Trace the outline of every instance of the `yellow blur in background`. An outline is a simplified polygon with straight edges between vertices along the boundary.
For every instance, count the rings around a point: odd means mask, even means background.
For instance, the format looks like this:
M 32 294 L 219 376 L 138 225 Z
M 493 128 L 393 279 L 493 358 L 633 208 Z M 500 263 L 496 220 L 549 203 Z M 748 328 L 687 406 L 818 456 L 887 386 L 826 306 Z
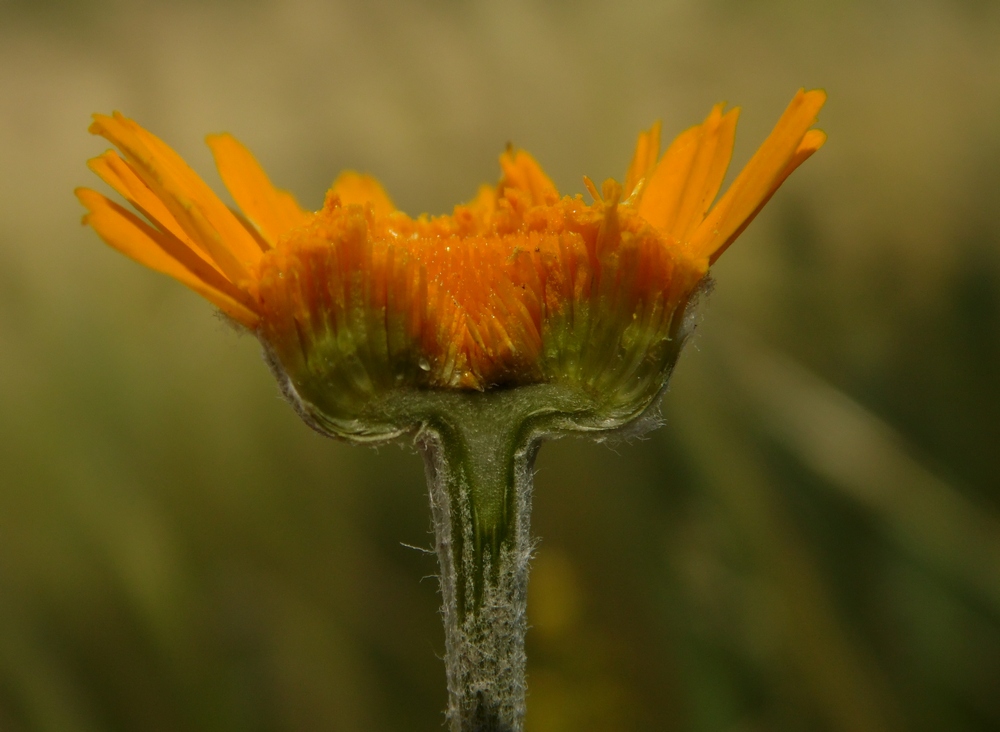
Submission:
M 540 537 L 530 599 L 528 732 L 997 730 L 1000 719 L 1000 8 L 991 0 L 530 2 L 252 1 L 8 0 L 0 3 L 0 728 L 3 732 L 441 730 L 446 699 L 434 556 L 412 548 L 432 545 L 422 466 L 410 449 L 355 449 L 314 435 L 282 401 L 252 339 L 235 334 L 198 296 L 112 252 L 80 224 L 73 187 L 95 184 L 84 163 L 105 146 L 85 132 L 91 112 L 120 109 L 172 145 L 221 192 L 202 136 L 229 130 L 253 149 L 274 180 L 314 209 L 341 168 L 373 172 L 406 212 L 443 212 L 498 175 L 496 157 L 509 141 L 532 152 L 565 193 L 583 191 L 581 177 L 622 177 L 637 132 L 662 117 L 667 138 L 700 120 L 717 100 L 744 107 L 733 168 L 741 168 L 798 87 L 823 87 L 831 98 L 819 121 L 831 142 L 791 178 L 713 271 L 717 285 L 664 403 L 665 426 L 641 440 L 607 446 L 567 439 L 541 449 L 533 530 Z

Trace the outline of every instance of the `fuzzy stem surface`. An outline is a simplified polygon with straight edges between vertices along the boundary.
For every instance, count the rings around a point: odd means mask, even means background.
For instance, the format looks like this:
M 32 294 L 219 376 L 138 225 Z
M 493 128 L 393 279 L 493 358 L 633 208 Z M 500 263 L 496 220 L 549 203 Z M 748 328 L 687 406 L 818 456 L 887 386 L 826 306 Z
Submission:
M 529 528 L 533 464 L 539 439 L 513 400 L 499 396 L 472 395 L 457 408 L 428 422 L 418 440 L 425 462 L 439 561 L 445 635 L 445 658 L 449 697 L 447 715 L 452 732 L 521 732 L 523 725 L 526 686 L 524 640 L 525 636 L 528 569 L 532 548 Z

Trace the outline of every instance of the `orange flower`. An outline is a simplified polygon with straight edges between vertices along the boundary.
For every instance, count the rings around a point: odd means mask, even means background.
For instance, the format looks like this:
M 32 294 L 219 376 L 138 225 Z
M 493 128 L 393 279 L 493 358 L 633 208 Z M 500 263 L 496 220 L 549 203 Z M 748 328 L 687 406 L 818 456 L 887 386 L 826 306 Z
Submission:
M 85 219 L 108 244 L 145 265 L 176 278 L 257 335 L 297 402 L 311 418 L 354 419 L 363 403 L 397 389 L 481 390 L 531 384 L 570 384 L 604 401 L 647 404 L 661 390 L 685 334 L 684 316 L 709 267 L 740 234 L 787 176 L 824 143 L 825 134 L 811 128 L 826 97 L 822 91 L 798 92 L 773 131 L 723 196 L 715 201 L 731 157 L 738 111 L 716 106 L 704 122 L 683 132 L 659 158 L 659 123 L 641 135 L 623 185 L 607 180 L 600 191 L 585 178 L 594 202 L 561 196 L 534 159 L 523 151 L 506 150 L 500 157 L 503 178 L 449 215 L 413 218 L 397 210 L 376 179 L 347 171 L 335 181 L 320 212 L 305 212 L 289 193 L 276 189 L 248 150 L 228 134 L 206 138 L 224 182 L 241 211 L 230 210 L 172 149 L 127 117 L 96 115 L 91 129 L 118 147 L 90 160 L 89 167 L 131 204 L 141 217 L 88 188 L 76 192 L 89 212 Z

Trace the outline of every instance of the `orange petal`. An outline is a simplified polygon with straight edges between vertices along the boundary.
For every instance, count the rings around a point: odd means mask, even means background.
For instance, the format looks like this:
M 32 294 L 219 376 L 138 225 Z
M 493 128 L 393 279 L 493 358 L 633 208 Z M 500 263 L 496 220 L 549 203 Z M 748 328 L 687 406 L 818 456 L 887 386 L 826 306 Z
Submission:
M 752 213 L 737 230 L 732 233 L 725 242 L 710 255 L 710 263 L 714 263 L 728 247 L 734 241 L 738 238 L 749 224 L 756 216 L 789 175 L 824 144 L 827 138 L 826 132 L 816 129 L 812 129 L 807 132 L 793 156 L 780 175 L 774 180 L 769 191 Z
M 206 141 L 211 150 L 223 181 L 236 203 L 261 233 L 267 243 L 273 248 L 283 234 L 305 222 L 307 215 L 290 193 L 275 188 L 268 177 L 250 151 L 230 134 L 208 135 Z
M 88 161 L 88 167 L 129 202 L 153 223 L 171 234 L 184 243 L 200 258 L 197 247 L 165 206 L 115 151 L 111 150 Z M 208 260 L 202 259 L 211 266 L 216 266 Z
M 175 152 L 159 139 L 119 113 L 110 118 L 95 114 L 91 132 L 105 137 L 119 148 L 134 171 L 163 203 L 188 235 L 219 267 L 234 283 L 248 278 L 248 269 L 258 261 L 262 253 L 259 246 L 227 207 Z
M 496 192 L 495 187 L 487 184 L 481 184 L 474 199 L 473 199 L 465 205 L 478 216 L 487 218 L 492 214 L 496 207 Z
M 534 205 L 551 205 L 559 199 L 558 189 L 531 155 L 523 151 L 514 151 L 509 149 L 500 155 L 500 162 L 503 175 L 499 188 L 512 188 L 520 190 L 528 194 Z
M 250 328 L 255 327 L 259 318 L 248 295 L 237 288 L 172 234 L 161 232 L 146 224 L 133 214 L 95 191 L 80 187 L 74 192 L 89 212 L 84 218 L 84 223 L 91 225 L 105 242 L 122 253 L 143 265 L 172 277 L 204 297 L 228 315 Z
M 379 182 L 372 176 L 349 171 L 345 171 L 339 174 L 328 194 L 334 194 L 339 197 L 342 205 L 363 205 L 370 203 L 376 216 L 385 216 L 397 210 L 395 206 Z
M 819 131 L 810 132 L 809 128 L 815 123 L 818 112 L 826 100 L 825 92 L 818 90 L 808 91 L 800 90 L 790 104 L 767 139 L 691 237 L 691 253 L 696 257 L 708 256 L 713 263 L 746 227 L 788 175 L 825 141 L 825 135 Z
M 647 176 L 645 185 L 638 208 L 639 215 L 657 229 L 664 230 L 673 225 L 691 166 L 698 151 L 702 135 L 702 126 L 698 125 L 683 132 L 673 141 L 661 160 Z
M 715 110 L 722 111 L 719 104 L 702 126 L 702 136 L 682 193 L 675 219 L 665 233 L 677 241 L 686 242 L 701 223 L 719 191 L 731 159 L 739 111 L 738 107 L 719 117 Z
M 475 197 L 470 201 L 456 207 L 454 216 L 458 219 L 459 212 L 465 210 L 467 216 L 475 222 L 473 230 L 478 231 L 485 228 L 496 210 L 497 200 L 497 191 L 495 187 L 484 183 L 479 188 Z
M 730 160 L 739 110 L 735 109 L 723 115 L 723 104 L 716 104 L 703 123 L 684 132 L 673 142 L 661 161 L 650 173 L 639 204 L 639 214 L 674 240 L 685 241 L 701 222 L 718 192 Z
M 654 167 L 659 156 L 661 129 L 661 121 L 656 121 L 649 130 L 641 133 L 638 138 L 633 158 L 626 174 L 624 188 L 624 197 L 627 198 L 632 193 L 639 181 L 647 177 Z

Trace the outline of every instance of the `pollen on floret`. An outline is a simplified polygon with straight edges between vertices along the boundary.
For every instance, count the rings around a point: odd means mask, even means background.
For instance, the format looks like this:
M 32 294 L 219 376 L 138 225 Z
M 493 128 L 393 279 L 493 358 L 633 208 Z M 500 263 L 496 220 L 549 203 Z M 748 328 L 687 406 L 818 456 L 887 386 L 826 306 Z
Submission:
M 499 186 L 488 216 L 478 216 L 465 206 L 450 216 L 412 219 L 399 212 L 379 216 L 371 206 L 344 205 L 333 192 L 313 220 L 264 256 L 260 265 L 259 293 L 264 337 L 287 358 L 294 358 L 305 371 L 331 379 L 358 397 L 403 383 L 416 388 L 485 389 L 591 376 L 593 389 L 641 367 L 643 359 L 621 351 L 629 344 L 667 338 L 672 313 L 684 291 L 704 273 L 692 271 L 678 283 L 677 273 L 689 269 L 667 242 L 632 210 L 620 206 L 621 186 L 612 182 L 605 186 L 605 197 L 590 206 L 575 198 L 562 198 L 536 179 L 533 190 Z M 642 329 L 644 339 L 628 335 Z

